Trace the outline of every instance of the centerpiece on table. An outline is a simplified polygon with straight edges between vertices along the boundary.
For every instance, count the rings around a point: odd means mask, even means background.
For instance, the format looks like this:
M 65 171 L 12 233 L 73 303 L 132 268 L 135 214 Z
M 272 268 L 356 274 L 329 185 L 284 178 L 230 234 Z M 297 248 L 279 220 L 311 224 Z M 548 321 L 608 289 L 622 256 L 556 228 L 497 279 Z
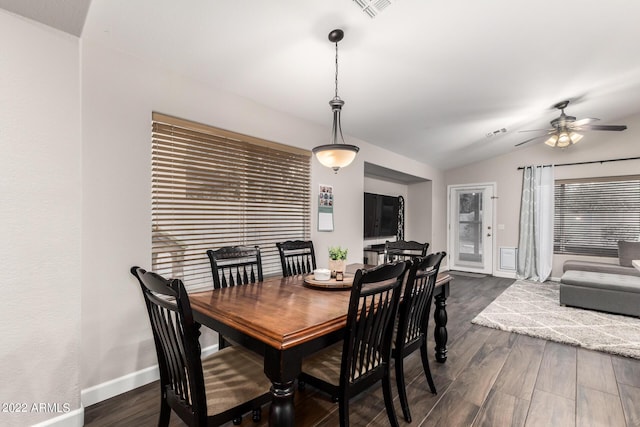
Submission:
M 336 277 L 336 273 L 341 273 L 337 276 L 343 276 L 345 271 L 348 249 L 344 249 L 339 246 L 335 246 L 329 247 L 329 263 L 328 267 L 331 272 L 331 277 Z

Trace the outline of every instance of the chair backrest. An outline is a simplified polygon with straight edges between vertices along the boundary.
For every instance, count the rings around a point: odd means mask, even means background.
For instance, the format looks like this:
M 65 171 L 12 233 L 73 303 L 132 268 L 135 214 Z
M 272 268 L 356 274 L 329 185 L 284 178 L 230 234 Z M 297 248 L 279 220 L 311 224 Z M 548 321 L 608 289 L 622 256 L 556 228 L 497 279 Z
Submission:
M 313 241 L 298 241 L 288 241 L 276 243 L 279 252 L 281 263 L 283 276 L 286 277 L 301 274 L 312 273 L 316 268 L 316 262 Z
M 211 264 L 214 288 L 218 289 L 232 286 L 248 284 L 263 280 L 263 274 L 260 250 L 259 246 L 250 247 L 248 246 L 229 246 L 214 250 L 206 250 Z
M 401 240 L 397 241 L 385 241 L 384 263 L 388 263 L 397 260 L 410 260 L 417 257 L 424 257 L 426 254 L 430 243 L 421 243 L 414 241 L 408 241 Z
M 393 325 L 397 312 L 403 278 L 405 272 L 408 267 L 408 262 L 399 261 L 392 264 L 384 264 L 370 270 L 358 269 L 355 275 L 351 291 L 341 365 L 340 388 L 345 389 L 353 387 L 353 391 L 347 394 L 353 395 L 360 392 L 363 387 L 367 387 L 370 381 L 381 379 L 384 369 L 388 368 L 393 334 Z M 362 387 L 356 387 L 357 383 L 361 383 Z
M 431 305 L 436 281 L 442 259 L 446 256 L 446 252 L 440 252 L 414 259 L 408 272 L 401 305 L 399 309 L 398 324 L 395 347 L 400 350 L 414 342 L 421 341 L 425 336 L 427 330 Z
M 176 279 L 168 280 L 155 273 L 146 271 L 138 267 L 132 267 L 131 272 L 138 280 L 143 294 L 152 328 L 160 372 L 161 387 L 167 395 L 167 400 L 174 411 L 190 425 L 206 425 L 207 407 L 200 346 L 198 339 L 199 333 L 198 326 L 194 321 L 188 296 L 181 280 Z

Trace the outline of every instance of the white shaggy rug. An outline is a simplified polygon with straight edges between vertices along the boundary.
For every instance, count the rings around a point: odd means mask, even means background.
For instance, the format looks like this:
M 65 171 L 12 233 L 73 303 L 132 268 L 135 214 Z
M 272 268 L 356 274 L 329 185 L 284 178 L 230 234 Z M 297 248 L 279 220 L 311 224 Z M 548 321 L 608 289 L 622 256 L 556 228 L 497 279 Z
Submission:
M 559 301 L 559 284 L 555 282 L 547 282 L 543 283 L 517 280 L 472 320 L 472 323 L 501 330 L 508 331 L 609 353 L 640 359 L 640 318 L 612 314 L 589 310 L 560 306 Z

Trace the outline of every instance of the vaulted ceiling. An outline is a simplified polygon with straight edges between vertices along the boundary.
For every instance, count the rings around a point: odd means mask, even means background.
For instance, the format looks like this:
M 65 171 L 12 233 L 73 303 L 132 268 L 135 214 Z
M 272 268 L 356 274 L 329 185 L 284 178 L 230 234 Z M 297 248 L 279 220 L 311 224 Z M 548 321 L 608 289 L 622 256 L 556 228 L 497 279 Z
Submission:
M 590 2 L 579 0 L 521 2 L 510 0 L 466 1 L 387 0 L 389 4 L 372 19 L 352 0 L 299 1 L 193 0 L 186 2 L 167 0 L 0 0 L 0 8 L 153 62 L 215 87 L 329 128 L 332 121 L 328 101 L 334 96 L 335 48 L 326 37 L 333 28 L 343 28 L 346 37 L 339 45 L 339 95 L 345 102 L 342 120 L 346 139 L 358 138 L 444 169 L 451 168 L 518 149 L 515 144 L 536 135 L 521 130 L 546 128 L 559 113 L 551 107 L 562 99 L 571 101 L 566 113 L 579 117 L 598 117 L 601 124 L 626 124 L 624 119 L 640 113 L 640 30 L 640 2 L 625 0 Z M 609 133 L 615 143 L 616 132 Z

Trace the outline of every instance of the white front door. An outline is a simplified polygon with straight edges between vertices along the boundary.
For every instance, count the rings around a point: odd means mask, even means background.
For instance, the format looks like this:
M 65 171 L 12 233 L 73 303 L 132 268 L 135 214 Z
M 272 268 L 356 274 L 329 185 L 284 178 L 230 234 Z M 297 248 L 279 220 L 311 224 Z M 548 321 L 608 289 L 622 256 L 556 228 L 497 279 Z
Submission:
M 494 184 L 449 186 L 449 264 L 450 270 L 454 270 L 489 274 L 493 274 L 493 206 Z

